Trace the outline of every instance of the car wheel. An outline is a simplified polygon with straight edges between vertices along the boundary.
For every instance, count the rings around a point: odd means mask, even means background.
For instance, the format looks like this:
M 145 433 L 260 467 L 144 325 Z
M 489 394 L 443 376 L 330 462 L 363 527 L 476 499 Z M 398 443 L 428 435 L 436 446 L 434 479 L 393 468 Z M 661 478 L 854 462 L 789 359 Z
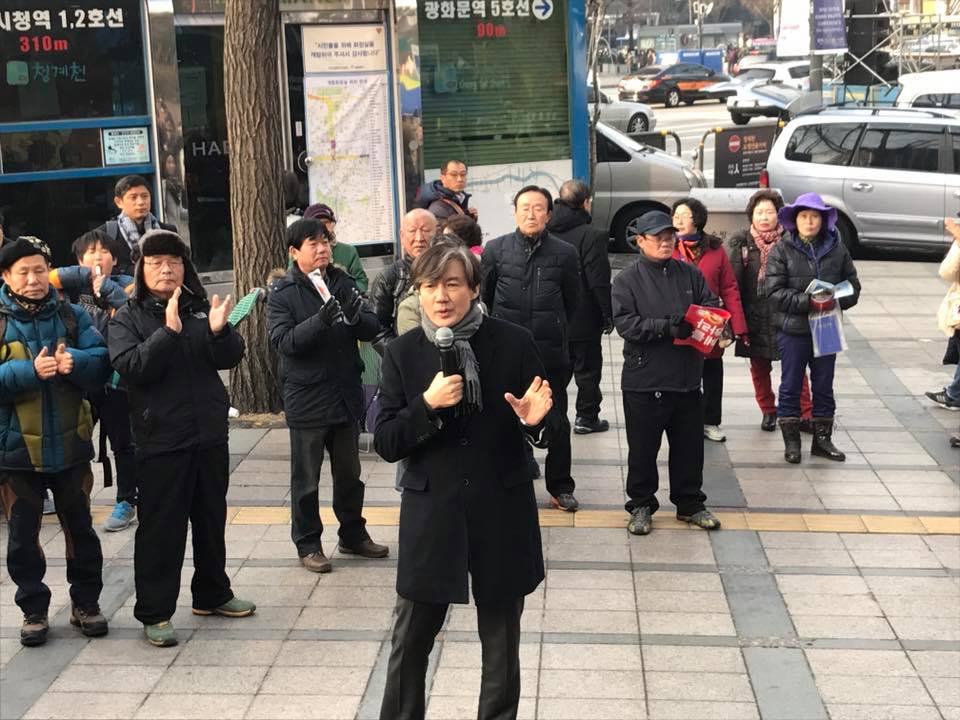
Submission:
M 745 125 L 749 123 L 749 117 L 743 115 L 739 113 L 731 113 L 731 119 L 734 124 L 739 125 Z
M 622 210 L 615 219 L 612 228 L 613 243 L 609 249 L 613 252 L 637 252 L 636 246 L 632 239 L 636 236 L 640 217 L 649 212 L 656 210 L 669 211 L 666 207 L 655 204 L 640 204 Z
M 647 117 L 642 113 L 637 113 L 631 117 L 626 128 L 628 133 L 635 133 L 646 132 L 649 128 L 649 123 Z
M 665 94 L 665 106 L 669 108 L 675 108 L 680 104 L 681 98 L 679 90 L 676 88 L 672 88 Z
M 852 224 L 844 215 L 838 215 L 836 227 L 840 240 L 846 247 L 853 257 L 855 256 L 860 246 L 858 235 Z

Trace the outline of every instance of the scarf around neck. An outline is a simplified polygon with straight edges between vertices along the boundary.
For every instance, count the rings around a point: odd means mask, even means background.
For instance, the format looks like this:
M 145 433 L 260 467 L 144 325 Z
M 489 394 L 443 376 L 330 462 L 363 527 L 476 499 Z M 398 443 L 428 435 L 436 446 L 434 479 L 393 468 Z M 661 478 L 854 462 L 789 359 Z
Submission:
M 455 409 L 455 415 L 459 417 L 482 411 L 482 390 L 479 378 L 479 365 L 469 341 L 480 326 L 484 318 L 479 302 L 474 301 L 472 307 L 458 323 L 450 328 L 454 334 L 454 347 L 457 351 L 458 365 L 464 370 L 464 391 L 462 399 Z M 436 345 L 436 332 L 438 328 L 422 311 L 421 316 L 421 326 L 426 337 L 432 344 Z
M 774 246 L 781 240 L 784 230 L 783 225 L 778 225 L 774 230 L 768 231 L 760 231 L 752 223 L 750 229 L 750 233 L 760 253 L 760 265 L 758 275 L 758 281 L 761 285 L 765 277 L 767 262 L 770 253 Z
M 138 246 L 141 235 L 136 223 L 124 213 L 121 213 L 117 219 L 121 234 L 132 249 Z M 143 223 L 144 230 L 143 234 L 151 230 L 160 229 L 160 223 L 152 212 L 148 214 Z
M 677 240 L 677 249 L 679 258 L 688 263 L 696 265 L 703 253 L 703 238 L 701 233 L 696 233 L 692 235 L 678 235 Z
M 42 310 L 48 301 L 49 295 L 39 299 L 35 299 L 15 293 L 8 288 L 7 290 L 10 297 L 17 305 L 31 315 L 36 315 Z

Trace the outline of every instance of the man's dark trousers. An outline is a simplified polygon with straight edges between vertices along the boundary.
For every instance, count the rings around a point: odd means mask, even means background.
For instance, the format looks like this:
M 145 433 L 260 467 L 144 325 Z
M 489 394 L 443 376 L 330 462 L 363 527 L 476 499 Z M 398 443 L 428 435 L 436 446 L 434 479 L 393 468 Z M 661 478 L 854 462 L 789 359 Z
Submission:
M 602 393 L 600 387 L 603 360 L 601 340 L 601 335 L 597 334 L 596 338 L 579 341 L 570 341 L 569 348 L 573 374 L 577 386 L 576 407 L 576 416 L 593 420 L 599 417 L 602 399 Z
M 17 587 L 15 601 L 25 615 L 47 614 L 51 596 L 49 588 L 43 583 L 46 567 L 45 557 L 39 542 L 45 488 L 51 489 L 66 544 L 66 572 L 72 604 L 84 609 L 97 606 L 102 588 L 102 552 L 98 537 L 92 526 L 89 500 L 94 478 L 88 462 L 58 473 L 8 472 L 0 473 L 0 496 L 9 527 L 7 566 L 10 577 Z
M 188 521 L 192 532 L 194 573 L 191 585 L 193 608 L 208 610 L 216 608 L 232 599 L 233 595 L 225 569 L 226 496 L 229 480 L 229 453 L 227 443 L 210 449 L 195 448 L 137 459 L 139 521 L 135 538 L 135 571 L 136 601 L 134 612 L 136 619 L 145 624 L 154 624 L 170 619 L 176 610 L 183 564 Z
M 571 475 L 571 428 L 568 416 L 568 402 L 567 389 L 571 376 L 571 369 L 567 367 L 546 369 L 546 377 L 553 392 L 553 406 L 546 417 L 548 445 L 544 476 L 546 487 L 551 496 L 556 497 L 563 493 L 574 493 L 575 483 Z
M 135 447 L 130 420 L 130 413 L 127 392 L 106 387 L 103 392 L 90 395 L 89 400 L 93 405 L 101 427 L 101 432 L 106 434 L 115 459 L 116 469 L 116 502 L 126 501 L 132 505 L 137 503 Z
M 333 510 L 340 524 L 338 534 L 343 545 L 354 548 L 368 538 L 362 513 L 365 486 L 360 479 L 361 468 L 359 458 L 359 427 L 354 421 L 308 429 L 291 428 L 291 536 L 301 558 L 320 550 L 323 527 L 319 512 L 319 480 L 325 449 L 329 452 L 333 484 Z
M 703 415 L 701 392 L 696 390 L 689 392 L 647 392 L 623 391 L 623 398 L 628 444 L 627 511 L 646 506 L 654 513 L 660 506 L 655 494 L 660 486 L 656 461 L 665 430 L 669 445 L 670 498 L 680 515 L 691 515 L 705 508 L 706 495 L 702 492 L 703 450 Z
M 423 720 L 425 712 L 425 678 L 429 656 L 447 613 L 448 604 L 422 603 L 399 597 L 380 720 Z M 478 630 L 482 648 L 482 677 L 477 720 L 516 720 L 520 694 L 520 668 L 519 659 L 520 623 L 525 599 L 521 597 L 500 603 L 477 605 Z

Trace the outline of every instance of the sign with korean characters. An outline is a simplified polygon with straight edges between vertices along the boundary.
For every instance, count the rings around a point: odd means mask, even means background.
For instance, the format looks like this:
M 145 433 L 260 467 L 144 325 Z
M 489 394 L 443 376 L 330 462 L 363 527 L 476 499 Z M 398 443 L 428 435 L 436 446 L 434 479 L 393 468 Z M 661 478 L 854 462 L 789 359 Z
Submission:
M 146 86 L 143 35 L 139 0 L 0 0 L 0 122 L 28 121 L 146 114 Z
M 107 128 L 102 130 L 102 141 L 104 165 L 145 164 L 150 162 L 148 127 L 138 128 Z
M 716 141 L 714 187 L 721 188 L 746 188 L 759 187 L 760 174 L 766 165 L 773 142 L 776 128 L 773 124 L 749 129 L 736 128 L 725 130 L 715 136 Z
M 386 53 L 384 28 L 379 25 L 353 25 L 351 26 L 336 26 L 333 32 L 329 26 L 303 26 L 304 68 L 305 73 L 354 72 L 373 72 L 386 70 Z

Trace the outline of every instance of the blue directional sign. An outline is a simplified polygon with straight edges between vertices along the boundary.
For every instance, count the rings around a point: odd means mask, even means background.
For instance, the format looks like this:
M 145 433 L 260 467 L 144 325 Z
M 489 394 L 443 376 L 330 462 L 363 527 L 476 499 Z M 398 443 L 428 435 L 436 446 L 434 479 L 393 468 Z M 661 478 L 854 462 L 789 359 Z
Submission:
M 547 20 L 552 14 L 554 8 L 552 0 L 536 0 L 532 7 L 534 17 L 539 20 Z

